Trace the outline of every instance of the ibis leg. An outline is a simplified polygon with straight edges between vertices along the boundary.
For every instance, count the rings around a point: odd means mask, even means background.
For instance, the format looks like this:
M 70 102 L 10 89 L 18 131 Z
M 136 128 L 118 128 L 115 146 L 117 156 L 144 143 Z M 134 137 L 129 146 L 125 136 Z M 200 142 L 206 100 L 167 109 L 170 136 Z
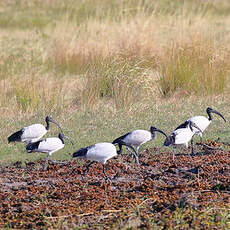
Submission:
M 189 156 L 193 156 L 194 154 L 194 135 L 191 140 L 191 155 Z
M 69 164 L 69 161 L 64 161 L 66 162 L 53 160 L 51 162 L 54 164 L 66 165 Z
M 126 147 L 129 152 L 134 155 L 135 159 L 135 161 L 138 165 L 139 163 L 138 150 L 140 148 L 137 148 L 136 152 L 132 152 L 129 148 L 130 147 Z
M 188 154 L 191 160 L 193 160 L 193 158 L 191 158 L 195 155 L 192 153 L 190 154 Z
M 85 177 L 87 173 L 88 172 L 90 167 L 94 162 L 93 160 L 92 162 L 91 162 L 87 165 L 85 170 L 83 172 L 83 176 L 82 177 L 84 181 L 85 179 Z
M 46 158 L 44 166 L 43 167 L 44 172 L 46 169 L 47 169 L 49 157 L 49 153 Z
M 133 152 L 131 152 L 131 149 L 130 151 L 128 147 L 125 148 L 127 149 L 129 153 L 133 154 Z
M 200 142 L 203 143 L 202 136 L 200 136 Z
M 176 150 L 174 146 L 173 148 L 173 153 L 172 151 L 173 157 L 173 163 L 175 159 L 175 154 Z
M 134 153 L 136 163 L 139 164 L 139 147 L 140 147 L 139 145 L 136 149 L 136 154 Z
M 107 176 L 105 168 L 105 165 L 103 163 L 103 171 L 105 178 L 106 181 L 109 180 L 111 179 Z

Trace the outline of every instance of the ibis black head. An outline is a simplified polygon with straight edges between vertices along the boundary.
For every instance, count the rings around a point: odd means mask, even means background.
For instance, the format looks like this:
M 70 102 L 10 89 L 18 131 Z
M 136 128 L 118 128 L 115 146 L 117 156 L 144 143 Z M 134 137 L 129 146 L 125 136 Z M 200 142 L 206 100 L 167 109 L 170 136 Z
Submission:
M 151 134 L 154 136 L 155 136 L 155 132 L 158 132 L 162 134 L 166 137 L 168 136 L 161 130 L 155 127 L 151 126 L 150 129 Z
M 63 140 L 62 141 L 64 145 L 64 139 L 65 139 L 69 140 L 72 145 L 74 145 L 74 144 L 71 138 L 67 136 L 62 133 L 59 133 L 59 137 L 58 135 L 59 139 Z
M 211 113 L 214 113 L 218 115 L 226 122 L 226 120 L 222 114 L 215 110 L 209 107 L 206 109 L 206 111 L 209 117 L 208 119 L 211 121 L 212 120 L 212 116 Z
M 175 133 L 172 133 L 170 136 L 166 137 L 165 141 L 164 142 L 164 146 L 170 146 L 175 144 Z
M 47 116 L 45 120 L 46 120 L 47 125 L 46 129 L 49 130 L 49 122 L 51 122 L 55 124 L 59 127 L 60 131 L 63 132 L 61 127 L 58 123 L 58 122 L 54 120 L 51 116 Z

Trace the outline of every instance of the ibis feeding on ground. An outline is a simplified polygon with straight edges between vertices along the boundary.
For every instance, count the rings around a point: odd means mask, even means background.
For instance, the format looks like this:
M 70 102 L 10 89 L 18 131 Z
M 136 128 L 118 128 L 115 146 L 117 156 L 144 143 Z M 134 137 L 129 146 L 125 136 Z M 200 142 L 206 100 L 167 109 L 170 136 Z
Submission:
M 62 133 L 61 134 L 60 132 L 58 137 L 52 137 L 43 139 L 36 142 L 31 143 L 27 144 L 26 149 L 28 153 L 34 152 L 47 153 L 47 155 L 46 160 L 44 165 L 43 170 L 46 170 L 47 168 L 49 157 L 51 158 L 52 154 L 52 153 L 56 152 L 61 149 L 65 146 L 64 139 L 64 138 L 69 140 L 73 146 L 73 144 L 72 139 Z
M 202 134 L 202 132 L 196 124 L 191 121 L 186 121 L 186 122 L 177 127 L 169 136 L 165 139 L 164 146 L 170 146 L 185 145 L 187 149 L 188 148 L 188 144 L 189 142 L 192 138 L 195 133 L 195 128 L 201 132 Z M 173 148 L 173 160 L 174 162 L 175 155 L 175 151 Z
M 18 131 L 14 133 L 10 136 L 8 138 L 8 142 L 24 142 L 28 144 L 29 143 L 35 142 L 37 141 L 45 135 L 48 131 L 50 127 L 50 122 L 51 122 L 57 125 L 61 131 L 62 132 L 61 126 L 50 116 L 47 116 L 45 120 L 46 122 L 46 128 L 44 125 L 40 124 L 35 124 L 25 127 Z
M 138 152 L 141 145 L 149 141 L 154 140 L 155 136 L 156 136 L 156 132 L 158 132 L 162 134 L 166 137 L 168 136 L 161 130 L 155 127 L 151 126 L 150 129 L 150 131 L 146 130 L 135 130 L 124 135 L 114 140 L 112 143 L 115 144 L 119 143 L 121 141 L 127 144 L 135 147 L 136 152 L 137 156 L 136 163 L 138 163 L 139 162 L 138 157 Z M 119 151 L 122 152 L 122 148 L 121 147 Z
M 202 142 L 202 134 L 207 127 L 209 126 L 212 121 L 212 113 L 214 113 L 218 115 L 226 122 L 226 120 L 222 114 L 215 110 L 209 107 L 206 109 L 207 115 L 208 113 L 208 118 L 204 116 L 196 116 L 192 117 L 186 121 L 191 121 L 201 130 L 199 130 L 196 128 L 194 128 L 195 133 L 200 137 L 201 144 Z M 193 137 L 191 141 L 192 147 L 192 152 L 193 150 Z
M 107 142 L 102 142 L 86 147 L 82 148 L 73 153 L 73 157 L 83 158 L 84 159 L 92 161 L 87 165 L 85 171 L 84 169 L 83 179 L 84 179 L 88 171 L 90 166 L 95 162 L 101 162 L 103 166 L 103 173 L 107 181 L 109 178 L 106 173 L 105 167 L 106 161 L 120 154 L 120 150 L 117 151 L 117 150 L 114 144 Z M 135 152 L 132 154 L 136 154 L 135 151 L 135 149 L 131 146 L 121 141 L 115 145 L 119 144 L 120 149 L 122 145 L 124 145 L 132 149 Z

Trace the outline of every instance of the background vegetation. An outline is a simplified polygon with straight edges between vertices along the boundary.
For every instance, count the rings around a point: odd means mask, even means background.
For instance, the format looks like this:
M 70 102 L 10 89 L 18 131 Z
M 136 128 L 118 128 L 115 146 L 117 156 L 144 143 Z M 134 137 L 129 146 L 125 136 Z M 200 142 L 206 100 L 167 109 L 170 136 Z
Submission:
M 136 0 L 110 1 L 106 0 L 100 1 L 84 1 L 62 0 L 30 1 L 26 0 L 20 1 L 1 1 L 0 23 L 1 33 L 0 44 L 1 58 L 0 68 L 1 92 L 1 114 L 9 116 L 16 113 L 35 114 L 42 111 L 46 113 L 65 109 L 95 109 L 102 101 L 117 109 L 129 109 L 136 103 L 146 104 L 167 97 L 174 96 L 176 92 L 182 96 L 195 95 L 204 96 L 221 94 L 228 91 L 229 61 L 229 20 L 230 4 L 224 0 L 193 1 L 185 0 L 142 1 Z
M 28 161 L 45 157 L 40 154 L 26 154 L 24 144 L 8 145 L 7 136 L 25 126 L 34 123 L 44 123 L 45 115 L 50 114 L 61 123 L 66 134 L 75 139 L 75 146 L 66 145 L 65 149 L 53 156 L 59 159 L 71 159 L 68 154 L 81 147 L 102 141 L 109 141 L 131 130 L 140 128 L 147 129 L 152 125 L 161 128 L 168 134 L 178 125 L 192 115 L 205 115 L 205 111 L 208 106 L 213 107 L 223 113 L 226 119 L 230 119 L 229 79 L 230 65 L 230 2 L 226 0 L 156 0 L 152 1 L 142 0 L 64 0 L 10 0 L 1 0 L 0 5 L 0 147 L 0 161 L 2 165 L 19 160 Z M 205 139 L 215 139 L 219 137 L 224 141 L 229 140 L 229 123 L 225 124 L 216 118 L 205 134 Z M 157 136 L 156 140 L 148 145 L 162 145 L 163 137 Z M 48 136 L 58 135 L 58 130 L 52 126 Z M 228 216 L 225 223 L 229 217 L 229 210 L 225 209 Z M 175 211 L 175 216 L 181 215 Z M 178 227 L 183 226 L 178 221 Z

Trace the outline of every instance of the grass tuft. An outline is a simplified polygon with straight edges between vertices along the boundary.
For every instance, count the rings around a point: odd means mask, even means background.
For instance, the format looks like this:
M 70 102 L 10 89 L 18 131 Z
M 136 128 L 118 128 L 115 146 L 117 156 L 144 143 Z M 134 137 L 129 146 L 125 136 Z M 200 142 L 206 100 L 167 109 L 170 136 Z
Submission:
M 159 85 L 162 95 L 166 96 L 170 96 L 178 90 L 182 90 L 185 95 L 195 94 L 200 95 L 215 94 L 219 94 L 224 93 L 227 85 L 227 81 L 229 76 L 229 64 L 227 60 L 229 55 L 226 51 L 224 47 L 219 46 L 215 46 L 214 41 L 209 40 L 197 39 L 184 44 L 180 43 L 181 44 L 175 43 L 169 48 L 166 53 L 167 58 L 162 61 L 164 62 L 160 67 L 161 76 L 160 78 Z
M 114 58 L 101 61 L 96 64 L 90 66 L 88 71 L 86 75 L 86 80 L 84 89 L 82 93 L 82 105 L 88 107 L 92 107 L 97 104 L 100 99 L 104 98 L 112 100 L 116 108 L 123 109 L 129 109 L 129 107 L 140 99 L 143 87 L 141 87 L 142 70 L 139 66 L 139 63 L 127 61 L 126 59 L 121 60 L 121 59 Z

